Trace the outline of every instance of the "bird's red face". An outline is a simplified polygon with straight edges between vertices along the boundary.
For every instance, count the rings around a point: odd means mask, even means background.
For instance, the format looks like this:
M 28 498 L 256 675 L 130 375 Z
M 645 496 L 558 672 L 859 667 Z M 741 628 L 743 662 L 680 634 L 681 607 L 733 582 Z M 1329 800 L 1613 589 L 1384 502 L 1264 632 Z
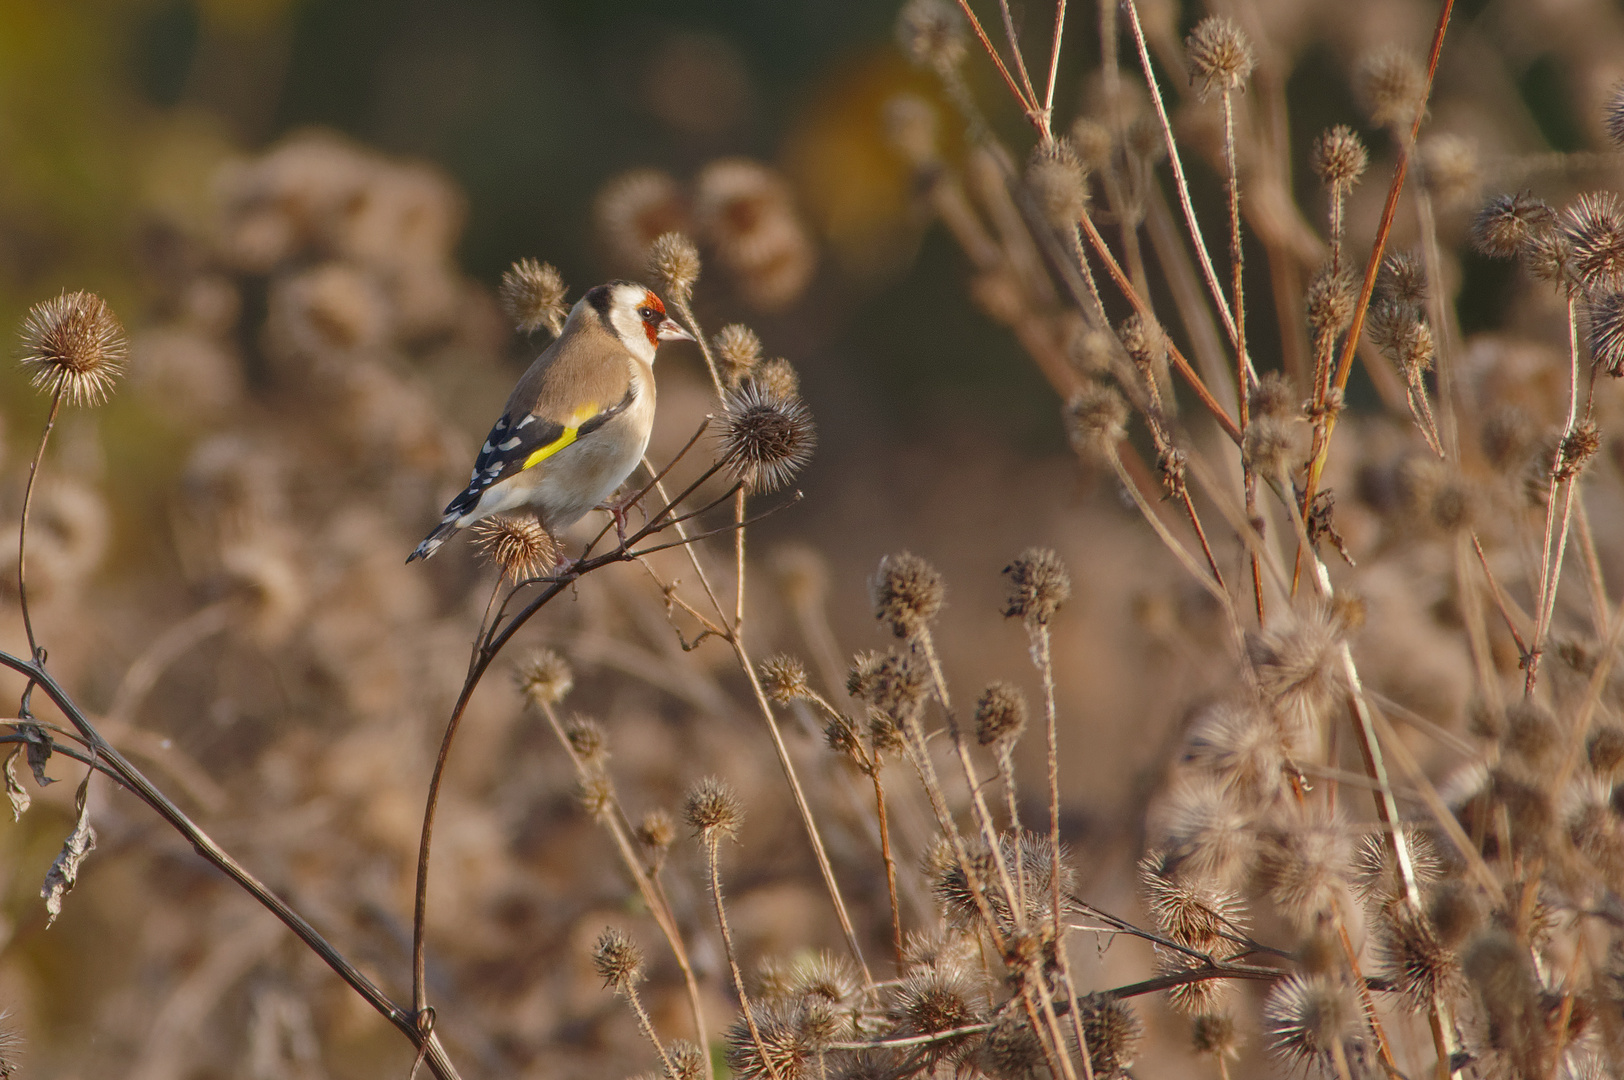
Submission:
M 650 291 L 645 293 L 644 298 L 637 311 L 650 344 L 656 347 L 661 340 L 694 340 L 692 336 L 677 323 L 668 317 L 662 301 Z

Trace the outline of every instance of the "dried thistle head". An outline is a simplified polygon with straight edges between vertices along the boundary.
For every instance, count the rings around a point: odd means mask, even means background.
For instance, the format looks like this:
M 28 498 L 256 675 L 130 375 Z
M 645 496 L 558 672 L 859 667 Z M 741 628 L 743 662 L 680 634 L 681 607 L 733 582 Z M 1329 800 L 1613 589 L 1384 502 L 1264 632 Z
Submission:
M 1114 1080 L 1130 1075 L 1144 1029 L 1127 1001 L 1098 995 L 1089 995 L 1079 1002 L 1084 1037 L 1095 1076 L 1101 1080 Z
M 1032 629 L 1047 626 L 1058 610 L 1071 596 L 1072 586 L 1069 574 L 1057 553 L 1051 549 L 1034 547 L 1022 552 L 1003 572 L 1009 576 L 1011 590 L 1004 607 L 1005 618 L 1020 618 Z
M 1200 770 L 1234 793 L 1244 803 L 1257 806 L 1271 805 L 1285 786 L 1289 747 L 1285 733 L 1263 709 L 1246 705 L 1222 704 L 1206 710 L 1191 727 L 1190 737 L 1185 750 L 1184 761 Z
M 501 569 L 504 576 L 515 582 L 538 576 L 557 564 L 558 550 L 556 542 L 537 518 L 530 515 L 493 515 L 482 520 L 473 527 L 476 541 L 487 558 Z
M 643 960 L 641 951 L 628 935 L 616 928 L 610 927 L 601 933 L 594 947 L 592 959 L 595 969 L 604 980 L 606 985 L 614 988 L 617 993 L 625 993 L 643 979 Z
M 755 1032 L 742 1014 L 728 1029 L 726 1060 L 733 1075 L 741 1080 L 810 1080 L 817 1076 L 820 1042 L 826 1042 L 833 1031 L 823 1031 L 831 1017 L 827 1009 L 796 1002 L 765 1004 L 752 1002 L 750 1006 Z
M 1310 929 L 1322 919 L 1334 915 L 1346 889 L 1350 866 L 1350 848 L 1345 823 L 1331 812 L 1316 807 L 1301 819 L 1273 832 L 1263 846 L 1262 867 L 1273 900 L 1282 914 L 1299 929 Z
M 867 653 L 858 656 L 848 677 L 848 691 L 897 724 L 906 723 L 916 716 L 923 706 L 930 689 L 931 675 L 925 663 L 911 650 L 901 652 L 893 650 L 885 654 Z
M 810 693 L 809 677 L 804 665 L 798 659 L 784 655 L 779 655 L 770 658 L 762 664 L 760 676 L 763 687 L 770 699 L 779 704 L 784 704 L 808 697 Z
M 1532 772 L 1537 774 L 1547 765 L 1553 764 L 1553 756 L 1560 747 L 1565 746 L 1565 737 L 1552 713 L 1541 704 L 1530 699 L 1520 699 L 1507 706 L 1503 733 L 1500 740 L 1502 752 L 1517 759 Z
M 1125 436 L 1129 412 L 1128 404 L 1118 390 L 1103 382 L 1089 381 L 1064 405 L 1064 418 L 1067 431 L 1074 450 L 1081 455 L 1109 458 L 1115 455 L 1117 446 Z
M 994 1019 L 992 1027 L 984 1037 L 974 1059 L 976 1067 L 993 1080 L 1023 1080 L 1043 1074 L 1047 1054 L 1043 1042 L 1015 1000 L 1001 1007 Z
M 670 813 L 661 807 L 647 811 L 635 830 L 636 838 L 642 845 L 658 855 L 663 854 L 675 842 L 675 823 Z
M 516 676 L 520 690 L 529 700 L 540 707 L 556 704 L 568 694 L 573 686 L 573 673 L 567 660 L 560 654 L 550 649 L 540 649 L 520 667 Z
M 1167 343 L 1165 334 L 1160 326 L 1152 320 L 1148 320 L 1136 313 L 1123 320 L 1118 329 L 1118 337 L 1131 360 L 1142 370 L 1154 370 L 1166 361 L 1167 354 Z
M 1064 230 L 1072 229 L 1087 210 L 1089 199 L 1086 171 L 1076 152 L 1065 139 L 1036 147 L 1026 170 L 1026 183 L 1044 216 L 1051 226 Z
M 1256 831 L 1251 812 L 1242 804 L 1234 792 L 1205 777 L 1191 776 L 1180 781 L 1175 787 L 1165 807 L 1161 832 L 1169 865 L 1194 878 L 1227 887 L 1243 879 L 1256 853 Z
M 1611 141 L 1624 148 L 1624 82 L 1620 82 L 1613 87 L 1609 94 L 1603 117 L 1603 127 Z
M 1325 188 L 1337 196 L 1345 196 L 1358 181 L 1368 166 L 1368 152 L 1357 134 L 1347 125 L 1337 125 L 1321 134 L 1311 148 L 1310 166 Z
M 1571 271 L 1585 291 L 1592 293 L 1624 291 L 1624 204 L 1616 194 L 1608 190 L 1581 194 L 1564 213 L 1561 227 L 1571 249 Z
M 1197 1054 L 1232 1060 L 1239 1057 L 1239 1035 L 1233 1015 L 1227 1012 L 1197 1015 L 1193 1021 L 1191 1034 L 1192 1048 Z
M 975 716 L 977 738 L 980 745 L 1007 747 L 1018 741 L 1027 724 L 1027 703 L 1020 691 L 1009 682 L 995 681 L 986 687 L 977 702 Z
M 1409 127 L 1422 107 L 1426 84 L 1426 74 L 1414 54 L 1400 47 L 1388 46 L 1368 55 L 1360 64 L 1357 79 L 1357 90 L 1371 121 L 1379 126 Z
M 1527 949 L 1511 933 L 1494 927 L 1479 935 L 1466 945 L 1460 962 L 1468 983 L 1475 992 L 1483 1012 L 1488 1048 L 1507 1052 L 1531 1064 L 1541 1061 L 1551 1033 L 1547 1025 L 1537 976 Z
M 1247 652 L 1266 700 L 1272 704 L 1284 719 L 1294 724 L 1308 725 L 1318 720 L 1338 697 L 1342 686 L 1339 648 L 1347 636 L 1347 625 L 1334 607 L 1317 605 L 1295 613 L 1247 640 Z
M 601 724 L 593 718 L 578 714 L 571 717 L 564 726 L 566 737 L 575 753 L 590 769 L 601 769 L 608 759 L 607 735 Z
M 1419 257 L 1410 251 L 1389 253 L 1383 260 L 1377 282 L 1377 291 L 1384 300 L 1418 309 L 1425 303 L 1428 294 L 1426 269 Z
M 674 1080 L 699 1080 L 706 1075 L 706 1068 L 708 1057 L 704 1049 L 689 1040 L 675 1039 L 670 1043 L 668 1050 L 675 1072 Z
M 73 405 L 98 405 L 104 401 L 122 370 L 128 349 L 122 325 L 106 302 L 93 293 L 77 291 L 35 304 L 27 314 L 21 327 L 22 349 L 19 362 L 31 373 L 31 385 Z
M 569 311 L 566 301 L 567 290 L 559 271 L 550 264 L 541 263 L 532 258 L 522 258 L 504 272 L 499 291 L 500 305 L 521 332 L 531 333 L 545 325 L 555 337 L 561 332 Z
M 581 808 L 595 821 L 605 822 L 613 815 L 615 808 L 615 792 L 612 782 L 608 776 L 601 772 L 593 772 L 579 778 L 575 790 L 576 799 Z
M 1624 293 L 1610 292 L 1597 297 L 1591 304 L 1589 310 L 1589 343 L 1594 363 L 1598 369 L 1613 377 L 1624 376 Z
M 1471 232 L 1472 245 L 1482 254 L 1495 258 L 1515 258 L 1535 238 L 1549 233 L 1555 225 L 1556 215 L 1549 205 L 1526 192 L 1495 196 L 1475 216 Z
M 1391 839 L 1383 834 L 1369 834 L 1362 840 L 1354 857 L 1351 880 L 1356 893 L 1362 900 L 1377 904 L 1385 904 L 1404 895 L 1405 890 Z M 1436 843 L 1429 833 L 1407 822 L 1402 830 L 1414 877 L 1419 888 L 1425 889 L 1442 877 L 1444 870 Z
M 1327 1064 L 1338 1051 L 1345 1053 L 1348 1046 L 1358 1040 L 1361 1030 L 1361 1018 L 1358 1003 L 1340 982 L 1328 977 L 1294 974 L 1278 981 L 1265 1002 L 1264 1017 L 1273 1051 L 1293 1068 L 1303 1069 Z
M 910 0 L 900 11 L 896 27 L 898 41 L 903 51 L 915 64 L 945 73 L 957 67 L 965 56 L 965 27 L 963 17 L 947 0 Z
M 1204 101 L 1215 93 L 1229 93 L 1242 87 L 1254 69 L 1256 60 L 1248 38 L 1237 23 L 1225 16 L 1213 15 L 1199 23 L 1186 40 L 1187 59 L 1192 85 L 1199 84 L 1199 94 Z
M 668 294 L 679 304 L 685 304 L 691 299 L 694 286 L 701 272 L 701 262 L 697 248 L 687 236 L 679 232 L 667 232 L 658 236 L 649 248 L 647 264 L 649 270 L 663 285 Z
M 1152 851 L 1140 860 L 1138 868 L 1148 907 L 1159 929 L 1169 938 L 1187 947 L 1201 951 L 1209 951 L 1219 946 L 1227 935 L 1234 935 L 1241 926 L 1244 915 L 1243 902 L 1238 894 L 1198 875 L 1169 870 L 1166 852 Z
M 718 778 L 708 776 L 694 786 L 687 795 L 684 805 L 684 817 L 694 833 L 710 844 L 719 839 L 733 839 L 742 823 L 743 809 L 738 798 L 731 788 Z
M 752 378 L 725 395 L 719 433 L 724 458 L 731 473 L 753 491 L 772 492 L 790 482 L 810 458 L 816 443 L 816 434 L 810 411 L 798 397 L 785 395 Z
M 1264 374 L 1250 392 L 1249 401 L 1251 414 L 1255 417 L 1260 415 L 1292 420 L 1301 414 L 1300 397 L 1288 377 L 1282 372 L 1272 371 Z
M 925 632 L 938 615 L 945 600 L 945 585 L 940 573 L 926 560 L 907 551 L 883 557 L 872 585 L 872 595 L 877 620 L 889 627 L 897 638 L 913 638 Z
M 985 999 L 977 983 L 964 967 L 941 968 L 929 966 L 910 971 L 903 979 L 888 1010 L 896 1035 L 903 1037 L 934 1035 L 983 1022 L 985 1015 Z M 932 1042 L 928 1051 L 931 1061 L 940 1061 L 955 1056 L 976 1039 L 974 1035 Z
M 1352 280 L 1348 274 L 1327 263 L 1318 270 L 1310 282 L 1305 295 L 1305 305 L 1309 324 L 1316 347 L 1322 350 L 1347 328 L 1352 319 L 1355 304 L 1357 299 Z
M 594 212 L 597 228 L 617 263 L 628 268 L 641 267 L 646 263 L 650 247 L 660 235 L 689 228 L 689 211 L 680 187 L 668 173 L 652 169 L 635 169 L 614 177 L 603 186 L 595 201 Z
M 786 358 L 774 358 L 763 361 L 750 377 L 749 381 L 755 384 L 766 394 L 788 399 L 799 400 L 801 396 L 799 377 L 794 367 Z
M 735 386 L 753 374 L 763 358 L 762 343 L 754 331 L 741 323 L 727 324 L 714 336 L 712 344 L 729 386 Z
M 826 951 L 821 951 L 814 954 L 801 956 L 791 965 L 787 981 L 788 996 L 801 998 L 813 996 L 832 1006 L 848 1005 L 856 996 L 860 988 L 860 981 L 851 963 L 843 957 L 836 956 Z

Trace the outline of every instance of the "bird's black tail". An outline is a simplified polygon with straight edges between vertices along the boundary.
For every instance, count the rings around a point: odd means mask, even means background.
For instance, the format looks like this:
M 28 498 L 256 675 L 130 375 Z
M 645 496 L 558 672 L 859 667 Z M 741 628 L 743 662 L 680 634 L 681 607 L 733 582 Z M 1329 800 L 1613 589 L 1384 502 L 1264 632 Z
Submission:
M 408 557 L 406 561 L 408 564 L 418 559 L 425 559 L 431 556 L 455 533 L 459 530 L 459 526 L 455 524 L 455 515 L 449 520 L 444 521 L 427 536 Z

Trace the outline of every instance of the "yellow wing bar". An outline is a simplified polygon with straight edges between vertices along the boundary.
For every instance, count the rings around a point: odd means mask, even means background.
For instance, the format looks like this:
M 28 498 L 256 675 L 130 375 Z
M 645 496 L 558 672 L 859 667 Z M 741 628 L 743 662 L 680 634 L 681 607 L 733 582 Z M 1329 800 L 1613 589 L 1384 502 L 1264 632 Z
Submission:
M 559 437 L 552 442 L 532 452 L 524 461 L 522 469 L 528 469 L 540 463 L 575 442 L 578 436 L 578 427 L 567 427 Z

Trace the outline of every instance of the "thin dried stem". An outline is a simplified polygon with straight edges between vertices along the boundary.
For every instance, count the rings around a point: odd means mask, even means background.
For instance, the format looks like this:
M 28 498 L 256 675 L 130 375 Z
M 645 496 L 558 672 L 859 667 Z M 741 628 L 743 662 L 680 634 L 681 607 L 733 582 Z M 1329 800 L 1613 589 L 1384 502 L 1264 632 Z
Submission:
M 52 396 L 51 404 L 36 452 L 30 464 L 18 526 L 18 559 L 17 576 L 19 604 L 31 657 L 40 659 L 40 649 L 33 627 L 26 586 L 26 541 L 33 492 L 49 439 L 60 410 L 64 389 L 64 385 L 58 385 Z
M 732 978 L 743 1015 L 760 1059 L 774 1080 L 781 1080 L 779 1072 L 765 1045 L 755 1018 L 749 995 L 746 991 L 722 897 L 718 863 L 719 838 L 713 830 L 703 837 L 709 887 Z

